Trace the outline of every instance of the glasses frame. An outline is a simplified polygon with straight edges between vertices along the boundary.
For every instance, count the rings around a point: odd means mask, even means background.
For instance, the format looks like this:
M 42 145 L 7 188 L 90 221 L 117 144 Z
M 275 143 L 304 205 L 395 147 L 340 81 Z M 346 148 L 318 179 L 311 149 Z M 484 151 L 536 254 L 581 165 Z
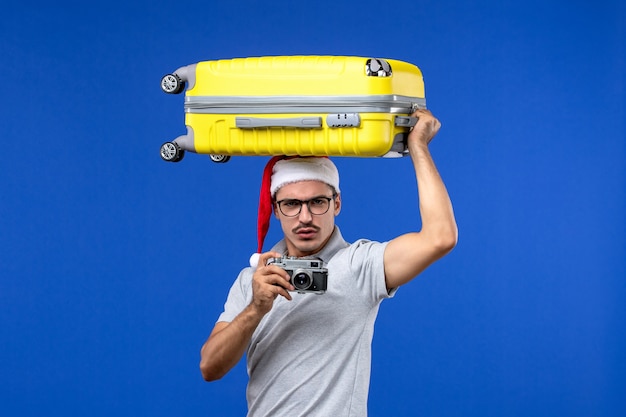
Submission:
M 338 194 L 333 192 L 332 197 L 322 196 L 317 196 L 307 200 L 292 199 L 290 198 L 280 200 L 275 202 L 280 212 L 283 216 L 291 218 L 299 216 L 301 213 L 303 205 L 306 205 L 309 212 L 312 215 L 320 216 L 326 214 L 329 210 L 331 205 L 330 204 L 331 200 L 335 200 Z M 322 213 L 312 213 L 310 206 L 311 201 L 318 200 L 320 199 L 327 200 L 328 206 L 326 210 Z M 296 214 L 288 215 L 283 212 L 281 205 L 282 203 L 287 201 L 292 202 L 296 202 L 300 203 L 300 207 Z

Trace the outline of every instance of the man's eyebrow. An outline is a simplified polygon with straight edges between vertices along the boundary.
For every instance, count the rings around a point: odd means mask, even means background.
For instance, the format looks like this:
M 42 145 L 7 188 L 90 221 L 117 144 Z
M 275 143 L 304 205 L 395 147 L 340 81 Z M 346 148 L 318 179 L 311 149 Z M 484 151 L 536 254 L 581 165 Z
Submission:
M 277 201 L 308 201 L 317 199 L 322 198 L 326 199 L 329 198 L 333 198 L 322 194 L 315 196 L 305 200 L 302 200 L 294 198 L 284 198 Z

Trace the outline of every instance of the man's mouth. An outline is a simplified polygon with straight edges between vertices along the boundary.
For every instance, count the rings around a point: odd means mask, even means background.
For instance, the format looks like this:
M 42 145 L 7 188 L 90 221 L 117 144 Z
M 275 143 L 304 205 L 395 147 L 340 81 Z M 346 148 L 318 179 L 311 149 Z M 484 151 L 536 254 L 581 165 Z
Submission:
M 309 226 L 305 227 L 299 227 L 295 229 L 294 228 L 294 232 L 299 238 L 304 239 L 310 239 L 314 238 L 318 231 L 318 228 L 314 227 Z

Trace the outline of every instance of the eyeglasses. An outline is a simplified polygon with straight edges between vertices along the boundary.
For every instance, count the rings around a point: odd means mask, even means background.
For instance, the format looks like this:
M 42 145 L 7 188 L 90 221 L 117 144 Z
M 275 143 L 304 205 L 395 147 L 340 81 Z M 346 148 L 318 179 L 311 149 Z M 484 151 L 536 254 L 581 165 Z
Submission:
M 308 200 L 287 199 L 281 200 L 276 202 L 281 213 L 287 217 L 293 217 L 298 216 L 301 212 L 303 205 L 306 205 L 310 213 L 314 215 L 322 215 L 328 212 L 330 205 L 330 201 L 335 199 L 336 195 L 334 193 L 332 197 L 319 196 Z

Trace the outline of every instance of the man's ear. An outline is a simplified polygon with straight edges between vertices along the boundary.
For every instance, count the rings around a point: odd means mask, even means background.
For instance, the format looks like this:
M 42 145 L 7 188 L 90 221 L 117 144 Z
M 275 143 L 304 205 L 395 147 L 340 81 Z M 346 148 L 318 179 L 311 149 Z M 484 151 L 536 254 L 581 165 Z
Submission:
M 337 194 L 334 200 L 334 213 L 336 217 L 340 212 L 341 210 L 341 195 L 339 194 Z

